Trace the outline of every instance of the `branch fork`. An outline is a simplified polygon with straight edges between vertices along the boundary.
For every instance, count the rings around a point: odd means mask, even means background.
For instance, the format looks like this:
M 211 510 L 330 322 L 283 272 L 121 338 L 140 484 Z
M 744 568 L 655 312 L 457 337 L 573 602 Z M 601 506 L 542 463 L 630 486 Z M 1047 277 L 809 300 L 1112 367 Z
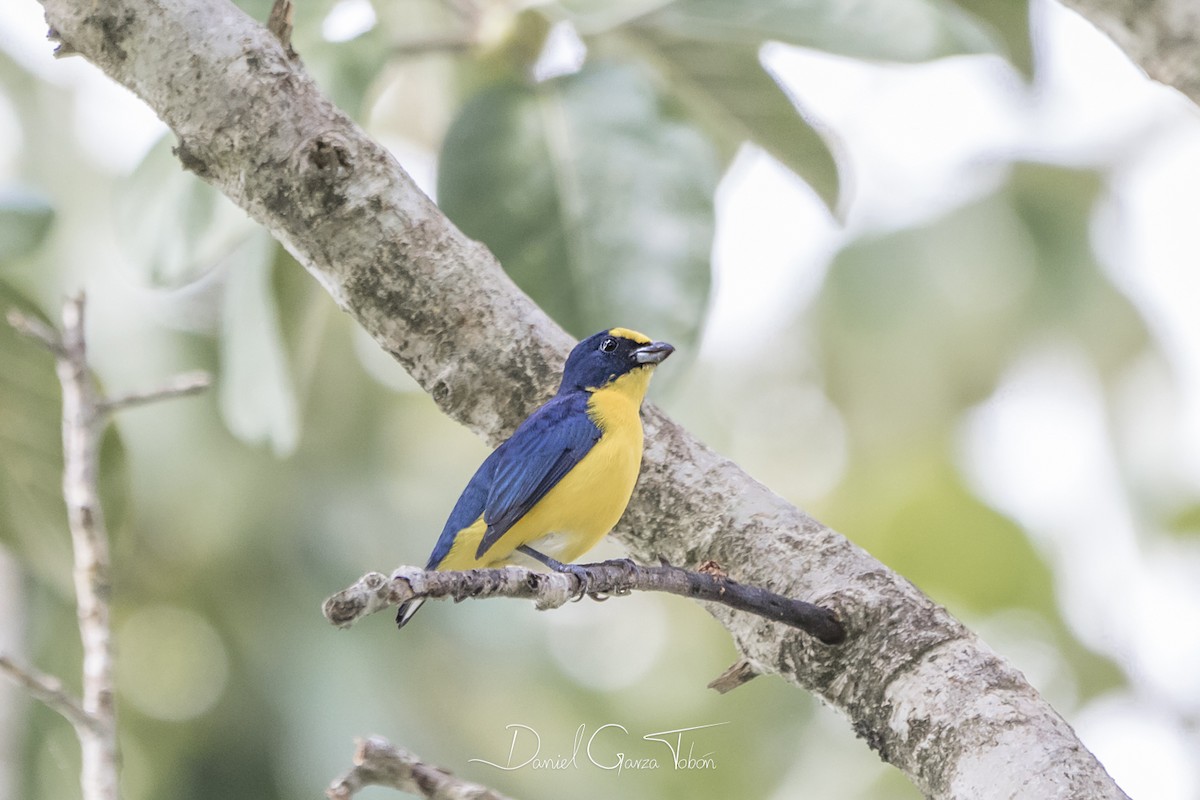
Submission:
M 110 605 L 112 592 L 109 557 L 109 540 L 99 499 L 99 445 L 103 431 L 113 413 L 126 408 L 195 393 L 208 387 L 208 376 L 192 372 L 153 389 L 108 399 L 101 396 L 87 359 L 84 295 L 80 294 L 63 303 L 61 333 L 40 320 L 13 309 L 5 316 L 12 327 L 55 355 L 63 395 L 62 422 L 64 457 L 63 491 L 74 553 L 74 578 L 80 634 L 83 647 L 83 696 L 76 698 L 62 687 L 61 681 L 0 655 L 0 671 L 37 699 L 72 723 L 80 741 L 82 753 L 81 785 L 84 800 L 118 800 L 119 759 L 117 737 Z

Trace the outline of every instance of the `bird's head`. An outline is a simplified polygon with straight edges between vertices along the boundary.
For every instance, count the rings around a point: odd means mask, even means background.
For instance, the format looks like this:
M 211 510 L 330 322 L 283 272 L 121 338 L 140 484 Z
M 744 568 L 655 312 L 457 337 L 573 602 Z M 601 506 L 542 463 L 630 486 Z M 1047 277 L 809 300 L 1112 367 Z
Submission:
M 616 328 L 597 333 L 580 342 L 571 352 L 564 368 L 562 390 L 603 388 L 619 378 L 632 374 L 644 378 L 642 392 L 652 370 L 674 351 L 674 347 L 666 342 L 655 342 L 643 334 L 624 328 Z

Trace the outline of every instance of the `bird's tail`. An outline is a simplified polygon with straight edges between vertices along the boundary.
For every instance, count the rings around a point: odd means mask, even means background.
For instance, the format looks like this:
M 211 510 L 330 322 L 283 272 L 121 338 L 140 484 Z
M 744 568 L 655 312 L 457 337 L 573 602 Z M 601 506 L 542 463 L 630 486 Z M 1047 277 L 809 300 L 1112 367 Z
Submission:
M 396 619 L 398 628 L 403 628 L 425 602 L 424 598 L 418 598 L 401 603 L 398 607 Z

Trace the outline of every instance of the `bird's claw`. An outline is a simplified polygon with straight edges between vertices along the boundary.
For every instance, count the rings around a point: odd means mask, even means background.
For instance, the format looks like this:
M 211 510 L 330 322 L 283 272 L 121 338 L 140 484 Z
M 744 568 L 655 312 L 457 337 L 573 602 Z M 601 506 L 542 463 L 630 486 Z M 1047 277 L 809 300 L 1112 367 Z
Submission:
M 561 571 L 574 576 L 578 579 L 580 585 L 578 590 L 574 593 L 571 599 L 574 603 L 580 601 L 584 596 L 592 594 L 590 587 L 592 582 L 589 570 L 585 567 L 573 564 L 561 564 Z

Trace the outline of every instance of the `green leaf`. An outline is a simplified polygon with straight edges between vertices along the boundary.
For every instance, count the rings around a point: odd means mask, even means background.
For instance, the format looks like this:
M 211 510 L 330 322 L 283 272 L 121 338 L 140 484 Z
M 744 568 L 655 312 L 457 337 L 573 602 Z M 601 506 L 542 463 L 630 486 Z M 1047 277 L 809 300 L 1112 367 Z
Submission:
M 23 563 L 44 582 L 69 593 L 71 560 L 65 505 L 62 497 L 61 400 L 54 359 L 44 348 L 19 334 L 2 320 L 10 308 L 47 322 L 34 305 L 6 283 L 0 280 L 0 510 L 0 541 L 19 555 Z
M 271 282 L 271 267 L 275 253 L 275 243 L 265 231 L 260 231 L 247 239 L 230 257 L 223 307 L 220 348 L 221 366 L 219 405 L 227 427 L 236 437 L 250 444 L 269 443 L 278 456 L 290 454 L 295 448 L 298 437 L 298 412 Z
M 2 318 L 11 308 L 54 327 L 53 323 L 13 286 L 0 280 L 0 511 L 0 541 L 19 555 L 23 564 L 43 582 L 66 596 L 70 596 L 72 560 L 69 529 L 62 492 L 63 468 L 61 420 L 61 387 L 57 377 L 54 357 L 39 345 L 15 332 Z M 99 487 L 102 506 L 110 536 L 116 541 L 129 515 L 129 478 L 124 447 L 117 427 L 109 424 L 101 437 Z
M 667 4 L 627 2 L 618 10 L 586 0 L 567 0 L 564 5 L 580 29 L 593 34 L 593 43 L 603 48 L 612 41 L 630 41 L 667 77 L 665 82 L 730 155 L 742 141 L 754 141 L 811 186 L 835 214 L 839 206 L 840 183 L 835 141 L 811 121 L 759 62 L 759 51 L 766 41 L 779 41 L 862 58 L 920 61 L 948 55 L 995 50 L 998 46 L 982 26 L 1000 21 L 999 12 L 973 14 L 933 0 L 810 0 L 730 2 L 715 0 L 679 0 Z
M 1165 529 L 1169 532 L 1184 538 L 1200 538 L 1200 502 L 1195 502 L 1176 511 L 1165 520 Z
M 1026 78 L 1031 77 L 1034 69 L 1034 56 L 1030 24 L 1029 0 L 952 0 L 956 5 L 979 19 L 1001 44 L 1009 60 Z
M 1145 321 L 1135 305 L 1113 284 L 1106 269 L 1099 262 L 1091 244 L 1095 203 L 1105 189 L 1105 177 L 1093 170 L 1032 163 L 1015 164 L 1006 197 L 1037 252 L 1037 294 L 1027 310 L 1047 333 L 1069 336 L 1088 352 L 1097 368 L 1105 375 L 1113 375 L 1124 369 L 1131 359 L 1143 353 L 1149 339 Z
M 738 43 L 756 48 L 765 41 L 779 41 L 859 58 L 909 62 L 923 61 L 950 55 L 992 51 L 992 43 L 970 16 L 934 0 L 747 0 L 741 3 L 724 0 L 677 0 L 636 20 L 636 26 L 722 47 Z
M 709 42 L 676 36 L 661 30 L 633 28 L 629 32 L 642 46 L 643 52 L 662 70 L 669 86 L 722 147 L 727 157 L 731 157 L 742 142 L 750 140 L 761 147 L 812 187 L 827 206 L 836 213 L 840 189 L 838 166 L 828 141 L 831 133 L 818 131 L 806 118 L 795 102 L 760 63 L 758 45 L 737 43 L 715 46 Z
M 30 254 L 40 246 L 47 236 L 54 218 L 54 209 L 45 197 L 28 189 L 16 185 L 0 189 L 0 264 L 16 260 Z
M 489 246 L 515 281 L 558 321 L 579 337 L 620 324 L 684 342 L 696 339 L 707 303 L 710 284 L 710 256 L 714 224 L 713 196 L 718 178 L 718 157 L 712 145 L 697 129 L 683 121 L 647 77 L 635 69 L 600 63 L 587 65 L 581 72 L 532 86 L 505 83 L 483 90 L 467 102 L 448 133 L 442 153 L 438 189 L 441 206 L 464 232 Z
M 118 186 L 116 197 L 116 220 L 119 238 L 126 247 L 131 264 L 153 285 L 176 288 L 198 280 L 219 264 L 258 230 L 258 226 L 240 209 L 215 189 L 184 169 L 172 152 L 172 137 L 168 135 L 152 148 L 130 177 Z

